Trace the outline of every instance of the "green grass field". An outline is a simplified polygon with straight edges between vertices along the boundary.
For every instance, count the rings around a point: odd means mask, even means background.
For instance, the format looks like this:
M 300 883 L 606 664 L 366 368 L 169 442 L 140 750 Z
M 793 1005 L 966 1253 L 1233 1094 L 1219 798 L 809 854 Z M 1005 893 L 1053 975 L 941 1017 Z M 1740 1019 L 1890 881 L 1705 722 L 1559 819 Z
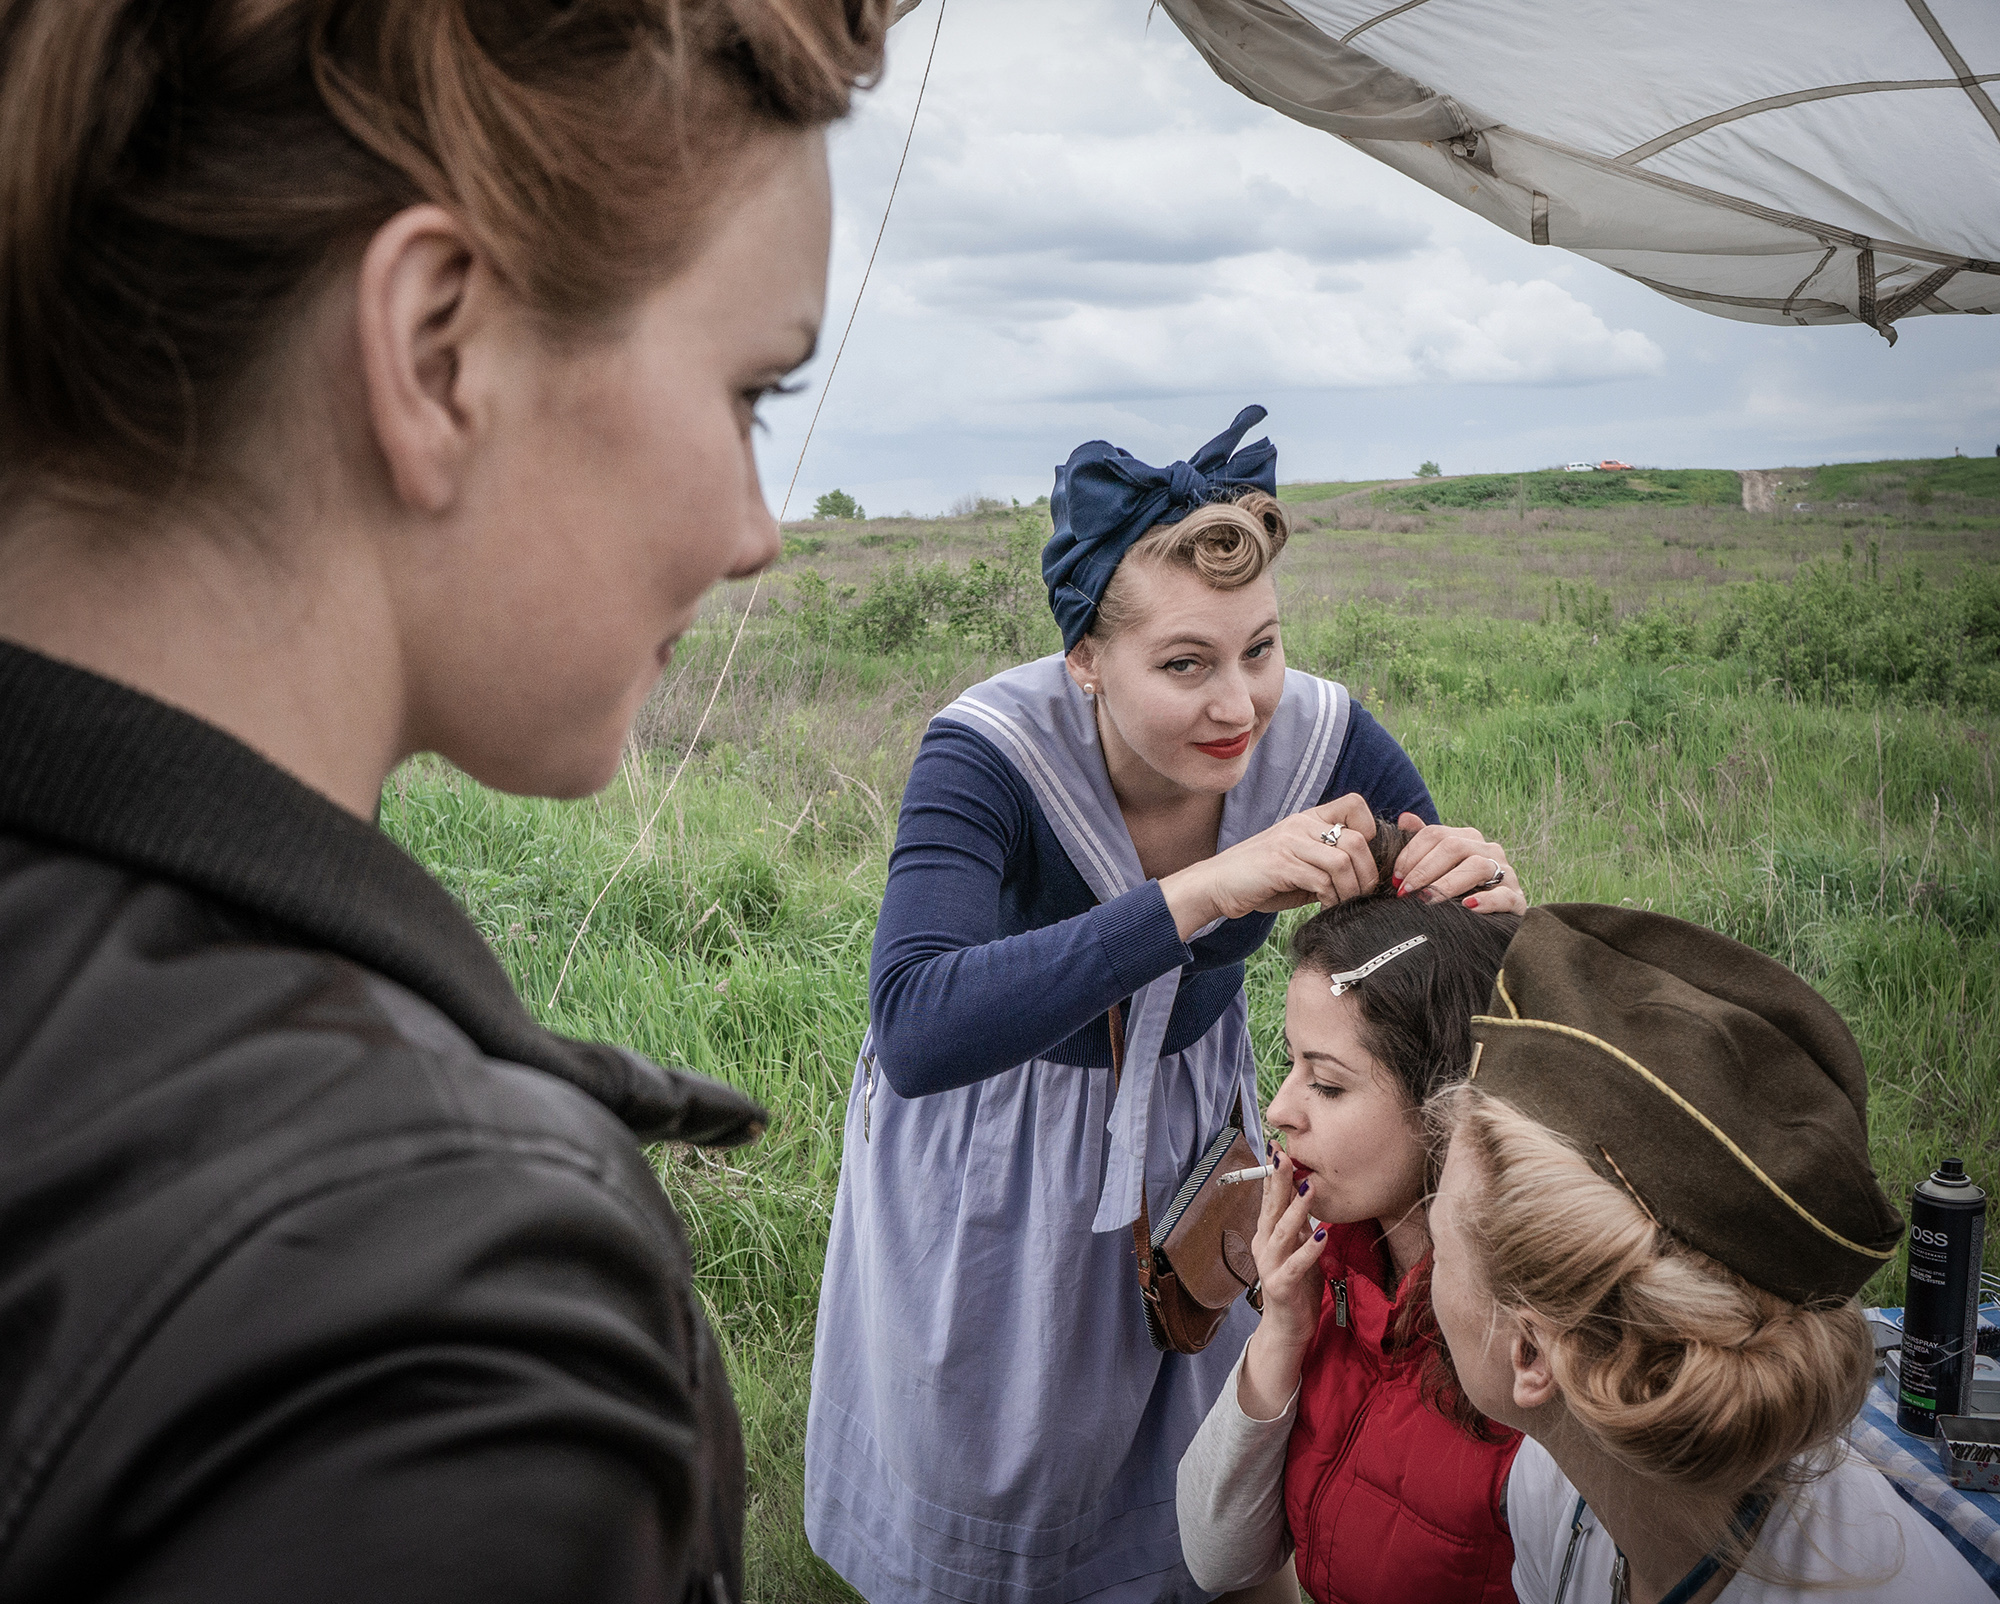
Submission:
M 1962 1153 L 1989 1186 L 2000 1181 L 2000 487 L 1947 462 L 1834 468 L 1828 497 L 1867 502 L 1836 517 L 1746 513 L 1726 500 L 1575 505 L 1386 505 L 1366 486 L 1292 505 L 1300 529 L 1279 570 L 1290 662 L 1347 682 L 1409 748 L 1448 819 L 1475 821 L 1508 843 L 1532 898 L 1627 901 L 1711 924 L 1794 965 L 1843 1009 L 1873 1073 L 1872 1141 L 1883 1184 L 1898 1198 L 1944 1153 Z M 926 720 L 967 684 L 1055 643 L 1025 558 L 1040 535 L 1036 508 L 947 519 L 793 525 L 785 561 L 759 584 L 739 651 L 698 744 L 694 737 L 751 585 L 718 593 L 643 718 L 620 780 L 592 802 L 559 804 L 502 797 L 421 760 L 392 778 L 383 823 L 461 898 L 549 1025 L 613 1039 L 742 1085 L 775 1113 L 757 1147 L 714 1157 L 662 1149 L 655 1158 L 693 1237 L 703 1297 L 729 1352 L 751 1454 L 750 1598 L 768 1604 L 852 1597 L 806 1551 L 799 1523 L 801 1450 L 814 1312 L 852 1062 L 865 1024 L 867 954 L 902 782 Z M 1249 989 L 1261 1065 L 1276 1073 L 1284 968 L 1275 942 L 1252 960 Z M 1901 1262 L 1870 1283 L 1869 1300 L 1900 1302 Z M 1926 508 L 1907 504 L 1913 473 L 1938 487 Z

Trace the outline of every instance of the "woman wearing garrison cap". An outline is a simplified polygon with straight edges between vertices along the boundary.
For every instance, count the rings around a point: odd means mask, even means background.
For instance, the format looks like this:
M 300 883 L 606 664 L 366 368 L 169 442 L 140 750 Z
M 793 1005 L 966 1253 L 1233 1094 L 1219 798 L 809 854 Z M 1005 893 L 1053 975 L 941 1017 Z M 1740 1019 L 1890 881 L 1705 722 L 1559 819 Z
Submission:
M 1516 913 L 1525 905 L 1503 850 L 1474 831 L 1441 829 L 1422 779 L 1393 739 L 1337 685 L 1285 667 L 1270 568 L 1288 534 L 1269 441 L 1236 447 L 1264 410 L 1250 407 L 1189 461 L 1155 469 L 1101 440 L 1081 446 L 1057 474 L 1044 572 L 1067 650 L 977 685 L 937 717 L 909 778 L 872 959 L 871 1028 L 857 1065 L 822 1297 L 806 1451 L 806 1526 L 815 1549 L 875 1604 L 932 1597 L 1022 1604 L 1206 1600 L 1183 1567 L 1175 1518 L 1175 1469 L 1255 1321 L 1242 1303 L 1201 1354 L 1159 1353 L 1148 1338 L 1129 1230 L 1147 1200 L 1156 1219 L 1211 1139 L 1257 1093 L 1242 993 L 1244 958 L 1267 937 L 1276 910 L 1372 890 L 1374 817 L 1399 817 L 1413 837 L 1395 867 L 1404 890 Z M 1124 1069 L 1115 1089 L 1108 1010 L 1124 1003 Z
M 1961 1604 L 1990 1596 L 1949 1542 L 1841 1441 L 1871 1381 L 1873 1352 L 1854 1294 L 1894 1254 L 1903 1226 L 1869 1167 L 1864 1063 L 1836 1011 L 1780 964 L 1718 934 L 1660 915 L 1592 905 L 1554 905 L 1530 912 L 1507 951 L 1487 1015 L 1475 1016 L 1472 1078 L 1442 1099 L 1451 1144 L 1432 1214 L 1434 1312 L 1466 1395 L 1490 1417 L 1526 1433 L 1506 1489 L 1521 1604 L 1771 1604 L 1803 1597 Z

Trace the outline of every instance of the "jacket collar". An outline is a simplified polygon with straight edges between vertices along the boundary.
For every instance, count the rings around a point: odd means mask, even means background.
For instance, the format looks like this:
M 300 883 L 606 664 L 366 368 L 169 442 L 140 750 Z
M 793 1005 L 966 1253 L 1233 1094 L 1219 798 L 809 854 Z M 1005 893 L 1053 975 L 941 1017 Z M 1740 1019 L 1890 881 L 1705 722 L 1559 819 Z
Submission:
M 728 1145 L 755 1138 L 768 1118 L 764 1110 L 731 1088 L 684 1071 L 664 1069 L 624 1049 L 557 1036 L 533 1022 L 487 943 L 451 896 L 376 827 L 353 816 L 214 726 L 121 684 L 0 640 L 0 829 L 163 878 L 268 919 L 306 945 L 334 951 L 413 990 L 444 1012 L 485 1054 L 555 1074 L 601 1101 L 644 1138 Z
M 1394 1363 L 1421 1357 L 1418 1344 L 1398 1351 L 1394 1341 L 1395 1329 L 1404 1301 L 1414 1293 L 1426 1263 L 1419 1262 L 1396 1283 L 1392 1264 L 1374 1221 L 1334 1227 L 1335 1239 L 1328 1244 L 1332 1262 L 1327 1262 L 1328 1297 L 1332 1297 L 1332 1281 L 1345 1276 L 1348 1322 L 1356 1340 L 1385 1356 L 1386 1362 Z

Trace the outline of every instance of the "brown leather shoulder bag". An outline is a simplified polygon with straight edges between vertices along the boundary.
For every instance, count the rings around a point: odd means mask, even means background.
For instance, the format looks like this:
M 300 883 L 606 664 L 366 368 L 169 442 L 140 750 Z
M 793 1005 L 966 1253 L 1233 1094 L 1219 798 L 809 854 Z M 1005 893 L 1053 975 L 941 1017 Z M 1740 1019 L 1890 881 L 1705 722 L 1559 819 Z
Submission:
M 1140 1289 L 1150 1336 L 1156 1348 L 1189 1354 L 1204 1350 L 1236 1299 L 1248 1292 L 1253 1308 L 1262 1308 L 1252 1245 L 1261 1207 L 1262 1188 L 1253 1185 L 1219 1186 L 1216 1177 L 1257 1164 L 1246 1135 L 1246 1114 L 1239 1094 L 1235 1123 L 1224 1127 L 1189 1174 L 1156 1229 L 1152 1226 L 1142 1184 L 1139 1215 L 1132 1226 Z M 1115 1089 L 1122 1079 L 1124 1036 L 1122 1005 L 1113 1005 L 1108 1014 Z

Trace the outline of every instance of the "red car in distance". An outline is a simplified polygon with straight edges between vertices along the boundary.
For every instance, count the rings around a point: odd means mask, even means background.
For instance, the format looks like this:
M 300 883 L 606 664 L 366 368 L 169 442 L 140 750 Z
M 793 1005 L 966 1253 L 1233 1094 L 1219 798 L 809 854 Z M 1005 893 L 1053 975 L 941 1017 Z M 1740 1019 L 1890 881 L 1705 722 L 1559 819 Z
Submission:
M 1612 459 L 1606 459 L 1597 463 L 1597 468 L 1601 471 L 1632 471 L 1632 464 Z

